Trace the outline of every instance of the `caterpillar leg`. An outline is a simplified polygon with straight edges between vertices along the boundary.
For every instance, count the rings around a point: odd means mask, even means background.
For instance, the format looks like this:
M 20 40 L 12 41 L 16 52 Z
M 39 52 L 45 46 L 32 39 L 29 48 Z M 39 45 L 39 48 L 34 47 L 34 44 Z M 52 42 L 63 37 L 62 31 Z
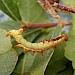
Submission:
M 29 50 L 27 49 L 29 48 L 27 48 L 21 44 L 18 44 L 14 46 L 17 47 L 18 47 L 23 49 L 23 53 L 24 53 Z
M 21 44 L 18 44 L 14 46 L 17 47 L 18 47 L 23 49 L 23 53 L 27 53 L 26 52 L 31 50 L 32 51 L 32 55 L 36 53 L 37 51 L 40 52 L 41 55 L 43 56 L 44 51 L 40 50 L 40 51 L 32 49 L 26 47 Z
M 34 53 L 35 55 L 36 50 L 31 49 L 26 47 L 21 44 L 17 44 L 16 46 L 15 44 L 15 47 L 19 47 L 23 49 L 23 53 L 27 53 L 26 52 L 31 50 L 33 55 Z

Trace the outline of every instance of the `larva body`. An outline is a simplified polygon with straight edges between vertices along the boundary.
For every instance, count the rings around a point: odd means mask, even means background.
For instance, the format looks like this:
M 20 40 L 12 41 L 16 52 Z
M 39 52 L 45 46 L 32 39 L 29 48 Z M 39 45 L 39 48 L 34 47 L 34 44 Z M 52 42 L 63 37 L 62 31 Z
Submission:
M 65 35 L 62 35 L 60 39 L 59 37 L 59 39 L 54 41 L 55 40 L 49 40 L 51 41 L 47 40 L 45 41 L 44 39 L 44 42 L 35 43 L 31 43 L 25 40 L 26 39 L 22 39 L 18 42 L 20 43 L 24 46 L 31 49 L 39 51 L 42 50 L 46 50 L 50 48 L 53 48 L 65 41 L 66 37 L 65 39 Z
M 36 43 L 31 43 L 25 40 L 21 34 L 22 33 L 22 29 L 18 29 L 20 30 L 11 30 L 9 33 L 9 35 L 13 36 L 15 39 L 19 44 L 17 46 L 21 47 L 25 50 L 23 51 L 30 51 L 28 50 L 34 51 L 38 51 L 39 52 L 47 50 L 50 48 L 54 48 L 59 45 L 63 42 L 67 40 L 67 36 L 63 34 L 64 35 L 61 35 L 54 39 L 50 39 L 46 40 Z

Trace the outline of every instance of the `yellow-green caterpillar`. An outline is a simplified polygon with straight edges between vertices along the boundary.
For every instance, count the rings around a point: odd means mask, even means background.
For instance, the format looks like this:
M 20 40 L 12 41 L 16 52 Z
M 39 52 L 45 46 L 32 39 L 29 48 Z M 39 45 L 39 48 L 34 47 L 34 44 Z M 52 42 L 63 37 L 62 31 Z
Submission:
M 10 32 L 6 35 L 8 35 L 13 36 L 18 44 L 15 46 L 23 48 L 23 52 L 29 51 L 36 52 L 44 52 L 44 51 L 49 49 L 50 48 L 54 48 L 59 45 L 63 42 L 67 40 L 68 39 L 66 35 L 63 34 L 59 36 L 54 39 L 43 40 L 43 41 L 36 43 L 31 43 L 29 42 L 25 39 L 24 39 L 22 35 L 23 29 L 21 27 L 21 29 L 8 31 Z

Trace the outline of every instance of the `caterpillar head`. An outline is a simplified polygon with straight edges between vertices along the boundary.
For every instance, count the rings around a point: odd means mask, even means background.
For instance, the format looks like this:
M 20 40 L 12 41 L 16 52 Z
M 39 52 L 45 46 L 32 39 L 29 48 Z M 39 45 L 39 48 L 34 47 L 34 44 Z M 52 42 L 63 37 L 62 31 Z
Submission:
M 18 29 L 20 30 L 11 30 L 5 35 L 8 36 L 11 35 L 9 36 L 21 35 L 23 31 L 23 29 Z

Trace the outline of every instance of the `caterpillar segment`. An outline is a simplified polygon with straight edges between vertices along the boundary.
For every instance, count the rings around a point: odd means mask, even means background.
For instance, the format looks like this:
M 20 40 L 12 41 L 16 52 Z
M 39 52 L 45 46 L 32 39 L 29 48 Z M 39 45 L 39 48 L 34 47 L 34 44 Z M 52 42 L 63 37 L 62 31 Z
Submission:
M 23 51 L 24 53 L 28 51 L 32 51 L 32 55 L 33 54 L 36 52 L 40 52 L 43 56 L 43 52 L 50 49 L 51 48 L 55 48 L 56 47 L 65 41 L 67 41 L 68 38 L 67 37 L 65 34 L 63 34 L 55 38 L 41 41 L 36 43 L 33 43 L 29 42 L 25 39 L 24 39 L 22 35 L 23 29 L 18 29 L 20 30 L 13 30 L 9 31 L 7 35 L 9 35 L 15 38 L 15 39 L 18 44 L 14 47 L 19 47 L 23 48 Z

